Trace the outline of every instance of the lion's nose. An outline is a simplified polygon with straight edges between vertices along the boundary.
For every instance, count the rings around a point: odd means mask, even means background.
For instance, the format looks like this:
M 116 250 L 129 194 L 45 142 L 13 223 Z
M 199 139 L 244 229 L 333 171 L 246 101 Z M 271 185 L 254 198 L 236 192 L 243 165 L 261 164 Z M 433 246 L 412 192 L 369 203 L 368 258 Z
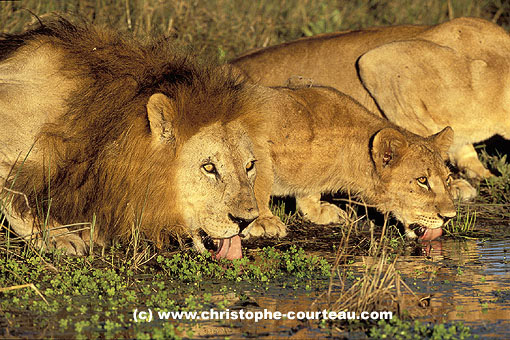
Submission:
M 240 234 L 242 233 L 244 229 L 250 225 L 256 218 L 245 218 L 234 216 L 233 215 L 229 213 L 228 215 L 229 219 L 233 221 L 234 223 L 238 224 L 240 230 Z
M 444 225 L 445 224 L 457 215 L 456 214 L 455 212 L 447 215 L 438 214 L 438 216 L 444 221 Z

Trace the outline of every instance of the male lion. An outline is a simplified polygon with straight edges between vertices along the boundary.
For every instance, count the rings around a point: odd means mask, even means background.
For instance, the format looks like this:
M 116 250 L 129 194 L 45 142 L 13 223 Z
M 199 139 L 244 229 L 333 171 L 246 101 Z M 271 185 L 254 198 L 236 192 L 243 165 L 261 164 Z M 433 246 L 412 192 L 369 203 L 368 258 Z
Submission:
M 255 193 L 260 211 L 260 217 L 252 223 L 250 235 L 285 235 L 285 227 L 279 219 L 272 215 L 268 207 L 270 195 L 295 196 L 298 208 L 309 221 L 319 224 L 340 223 L 345 219 L 345 213 L 335 205 L 320 201 L 321 193 L 335 192 L 341 190 L 347 190 L 360 196 L 368 203 L 375 205 L 381 212 L 390 212 L 405 225 L 407 237 L 429 240 L 439 237 L 442 233 L 441 226 L 456 214 L 449 187 L 450 173 L 444 162 L 444 158 L 453 138 L 453 131 L 448 126 L 440 132 L 427 138 L 416 135 L 372 114 L 352 98 L 328 87 L 300 87 L 294 88 L 276 88 L 266 90 L 275 92 L 271 104 L 273 108 L 263 112 L 273 112 L 266 117 L 267 129 L 268 151 L 259 155 L 258 162 L 265 163 L 270 158 L 272 172 L 260 171 L 255 181 Z
M 253 190 L 256 170 L 254 150 L 260 141 L 255 138 L 265 130 L 265 124 L 253 116 L 248 117 L 245 113 L 258 111 L 260 100 L 253 87 L 235 76 L 217 68 L 196 65 L 186 57 L 177 56 L 167 41 L 157 41 L 144 46 L 112 31 L 85 25 L 75 25 L 59 17 L 21 34 L 4 36 L 0 40 L 0 145 L 1 150 L 0 177 L 2 194 L 1 209 L 11 228 L 23 238 L 35 238 L 40 242 L 48 229 L 53 244 L 71 254 L 83 254 L 87 251 L 85 240 L 90 236 L 57 226 L 96 220 L 94 238 L 99 243 L 113 238 L 128 239 L 136 229 L 160 245 L 165 234 L 176 233 L 191 235 L 198 250 L 215 249 L 217 258 L 239 258 L 241 254 L 240 234 L 259 214 Z
M 324 34 L 252 51 L 234 59 L 231 63 L 242 70 L 255 81 L 268 86 L 281 86 L 292 76 L 302 76 L 317 84 L 331 86 L 353 97 L 370 110 L 380 114 L 399 126 L 422 136 L 426 136 L 439 131 L 446 126 L 451 126 L 456 133 L 449 154 L 452 161 L 470 177 L 484 178 L 491 175 L 478 159 L 472 143 L 479 142 L 498 134 L 510 139 L 510 116 L 507 111 L 510 106 L 510 36 L 501 28 L 485 20 L 472 18 L 460 18 L 434 26 L 402 26 L 375 28 L 340 33 Z M 476 191 L 465 181 L 455 181 L 462 197 L 468 199 L 476 195 Z

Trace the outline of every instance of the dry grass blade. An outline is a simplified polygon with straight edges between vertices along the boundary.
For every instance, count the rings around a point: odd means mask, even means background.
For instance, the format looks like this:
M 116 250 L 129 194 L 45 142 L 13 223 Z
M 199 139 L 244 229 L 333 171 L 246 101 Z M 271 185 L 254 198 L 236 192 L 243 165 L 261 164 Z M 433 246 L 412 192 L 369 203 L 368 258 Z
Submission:
M 397 258 L 391 261 L 386 251 L 387 247 L 387 224 L 388 216 L 386 216 L 382 232 L 380 237 L 371 237 L 369 256 L 365 258 L 363 274 L 351 285 L 346 282 L 348 270 L 342 263 L 346 263 L 347 257 L 353 257 L 349 253 L 349 240 L 352 231 L 355 227 L 352 223 L 346 230 L 340 242 L 328 289 L 318 299 L 326 298 L 329 311 L 347 311 L 356 313 L 378 311 L 391 311 L 399 315 L 408 303 L 419 306 L 419 298 L 404 282 L 395 267 Z M 334 292 L 333 286 L 339 287 L 339 293 Z M 408 301 L 410 296 L 413 301 Z M 312 305 L 319 301 L 314 301 Z
M 82 223 L 77 223 L 62 225 L 57 227 L 53 227 L 38 231 L 35 230 L 31 233 L 24 236 L 11 237 L 10 240 L 13 241 L 22 241 L 36 239 L 37 236 L 49 231 L 55 231 L 65 229 L 72 227 L 92 224 L 88 222 L 84 222 Z M 87 230 L 90 230 L 90 227 L 84 227 L 79 229 L 67 230 L 64 232 L 57 234 L 50 235 L 55 238 L 66 235 L 76 233 Z M 15 234 L 14 230 L 11 229 L 6 226 L 2 225 L 1 228 L 5 228 L 7 232 L 11 232 Z
M 49 304 L 48 302 L 42 294 L 33 283 L 29 283 L 31 284 L 27 284 L 12 286 L 8 287 L 0 288 L 0 292 L 4 292 L 14 290 L 22 289 L 26 288 L 30 288 L 34 290 L 44 301 L 48 306 Z
M 371 265 L 366 267 L 365 271 L 362 277 L 347 290 L 342 292 L 332 307 L 332 310 L 341 311 L 349 310 L 355 312 L 371 311 L 375 310 L 386 309 L 395 301 L 399 299 L 393 294 L 396 287 L 395 265 L 395 261 L 386 266 L 387 260 L 387 256 L 383 254 L 378 261 Z
M 358 313 L 376 311 L 392 311 L 398 315 L 404 310 L 404 306 L 409 304 L 419 306 L 419 298 L 401 278 L 395 267 L 397 259 L 388 264 L 388 255 L 384 252 L 378 257 L 369 257 L 374 260 L 365 266 L 365 270 L 362 277 L 358 280 L 347 290 L 342 290 L 336 301 L 332 304 L 329 310 L 334 311 L 346 311 Z M 409 301 L 409 294 L 415 301 Z M 402 293 L 402 286 L 406 290 Z
M 3 190 L 10 193 L 17 195 L 19 195 L 23 196 L 24 200 L 29 212 L 29 214 L 31 210 L 28 198 L 26 194 L 22 192 L 16 191 L 8 188 L 4 186 L 1 190 Z

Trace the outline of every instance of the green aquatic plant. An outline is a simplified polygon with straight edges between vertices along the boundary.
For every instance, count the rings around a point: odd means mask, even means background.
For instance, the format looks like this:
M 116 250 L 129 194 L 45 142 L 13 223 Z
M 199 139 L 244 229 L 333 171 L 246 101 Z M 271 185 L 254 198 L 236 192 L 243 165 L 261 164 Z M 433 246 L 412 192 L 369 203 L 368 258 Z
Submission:
M 286 206 L 285 200 L 273 200 L 273 198 L 271 198 L 270 203 L 270 209 L 275 216 L 279 217 L 282 222 L 286 225 L 289 225 L 296 221 L 298 215 L 297 211 L 287 211 L 288 208 Z
M 223 310 L 230 307 L 232 293 L 238 294 L 246 301 L 247 296 L 235 288 L 239 284 L 249 284 L 250 293 L 258 289 L 262 292 L 282 281 L 287 282 L 286 289 L 300 289 L 309 290 L 320 285 L 320 281 L 325 282 L 331 271 L 328 262 L 321 257 L 308 255 L 301 249 L 293 246 L 283 252 L 272 247 L 265 247 L 251 258 L 229 261 L 214 261 L 210 255 L 183 251 L 168 256 L 158 255 L 148 263 L 138 265 L 136 270 L 132 269 L 132 259 L 125 260 L 125 248 L 111 247 L 105 256 L 74 257 L 62 256 L 58 252 L 34 253 L 7 257 L 4 253 L 0 258 L 0 321 L 8 325 L 7 333 L 0 328 L 0 336 L 17 335 L 44 330 L 53 337 L 98 338 L 179 338 L 188 336 L 189 326 L 183 325 L 136 323 L 131 316 L 135 308 L 151 308 L 155 311 L 194 311 L 212 308 Z M 221 289 L 214 288 L 218 282 L 224 283 Z M 53 263 L 52 267 L 48 267 L 47 263 Z
M 435 340 L 444 339 L 477 339 L 479 336 L 471 334 L 471 329 L 462 322 L 458 322 L 451 324 L 446 324 L 442 323 L 438 324 L 434 324 L 426 322 L 421 322 L 417 320 L 413 321 L 407 321 L 396 318 L 389 320 L 380 320 L 376 326 L 371 327 L 368 332 L 369 338 L 378 339 L 414 340 L 431 339 Z
M 265 282 L 284 277 L 293 276 L 300 279 L 324 278 L 330 276 L 330 265 L 325 259 L 315 256 L 307 255 L 303 249 L 292 246 L 286 251 L 279 251 L 272 247 L 265 247 L 255 257 L 253 261 L 247 258 L 230 261 L 212 261 L 209 253 L 199 254 L 185 252 L 176 254 L 169 258 L 159 255 L 156 260 L 161 266 L 167 276 L 187 282 L 195 282 L 210 279 L 224 279 L 234 281 Z

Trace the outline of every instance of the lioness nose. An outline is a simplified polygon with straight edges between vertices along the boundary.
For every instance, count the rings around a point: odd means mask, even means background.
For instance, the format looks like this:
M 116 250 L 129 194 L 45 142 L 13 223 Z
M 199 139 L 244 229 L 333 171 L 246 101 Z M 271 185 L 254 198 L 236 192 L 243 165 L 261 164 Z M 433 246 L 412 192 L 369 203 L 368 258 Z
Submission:
M 438 214 L 439 217 L 443 220 L 445 224 L 454 217 L 456 216 L 456 215 L 455 211 L 454 213 L 450 213 L 447 215 Z
M 233 215 L 229 213 L 228 216 L 230 220 L 231 220 L 238 225 L 240 229 L 240 233 L 249 226 L 251 222 L 252 222 L 257 218 L 249 218 L 247 219 L 240 217 L 233 216 Z

